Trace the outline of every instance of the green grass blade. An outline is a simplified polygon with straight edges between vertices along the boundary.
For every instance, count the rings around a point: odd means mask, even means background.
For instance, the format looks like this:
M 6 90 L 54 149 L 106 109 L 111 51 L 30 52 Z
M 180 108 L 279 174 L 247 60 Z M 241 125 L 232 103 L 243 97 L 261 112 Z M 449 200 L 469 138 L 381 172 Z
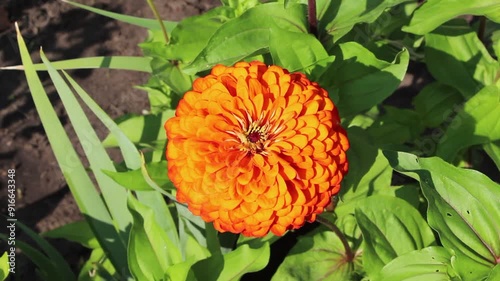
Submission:
M 119 272 L 128 272 L 128 268 L 125 260 L 126 250 L 120 242 L 120 239 L 113 225 L 110 215 L 100 197 L 73 147 L 71 142 L 64 129 L 46 94 L 42 84 L 35 70 L 25 43 L 17 26 L 16 25 L 18 43 L 27 81 L 37 110 L 57 161 L 79 208 L 93 229 L 101 245 L 107 252 L 112 262 Z
M 104 68 L 126 70 L 144 72 L 150 73 L 152 72 L 150 64 L 151 59 L 146 57 L 122 56 L 101 56 L 99 57 L 90 57 L 56 61 L 51 63 L 54 68 L 59 70 L 66 69 L 64 70 L 75 69 L 93 69 Z M 0 68 L 2 70 L 24 70 L 24 65 L 17 65 L 15 66 L 9 66 Z M 35 64 L 34 65 L 35 70 L 40 71 L 46 71 L 47 69 L 43 63 Z
M 69 87 L 58 72 L 51 65 L 41 50 L 41 58 L 45 65 L 60 97 L 63 104 L 84 151 L 97 182 L 100 188 L 106 204 L 111 214 L 119 229 L 124 248 L 128 239 L 128 229 L 132 221 L 132 217 L 127 210 L 127 195 L 126 190 L 102 172 L 103 169 L 107 170 L 116 171 L 114 165 L 76 98 Z
M 35 242 L 43 251 L 47 256 L 51 263 L 55 265 L 57 270 L 57 275 L 61 277 L 60 281 L 61 280 L 75 280 L 76 278 L 71 269 L 66 261 L 55 248 L 40 236 L 29 228 L 20 222 L 16 222 L 16 225 Z
M 63 71 L 66 78 L 79 96 L 84 102 L 98 118 L 114 136 L 117 140 L 123 157 L 127 167 L 132 170 L 136 170 L 141 168 L 141 157 L 137 149 L 133 143 L 129 140 L 123 132 L 113 120 L 106 113 L 85 91 L 73 78 Z
M 157 20 L 130 16 L 111 12 L 84 5 L 79 3 L 74 2 L 65 0 L 61 0 L 64 2 L 72 5 L 92 12 L 101 15 L 120 21 L 134 25 L 150 29 L 162 29 Z M 167 21 L 163 21 L 166 29 L 170 32 L 174 29 L 177 24 L 176 22 Z

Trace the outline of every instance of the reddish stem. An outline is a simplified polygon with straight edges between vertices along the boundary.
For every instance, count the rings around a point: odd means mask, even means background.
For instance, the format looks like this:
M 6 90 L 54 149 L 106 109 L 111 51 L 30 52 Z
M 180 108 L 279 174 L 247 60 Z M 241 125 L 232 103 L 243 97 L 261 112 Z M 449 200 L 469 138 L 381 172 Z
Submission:
M 316 8 L 316 1 L 314 0 L 308 0 L 308 16 L 309 28 L 309 32 L 313 34 L 316 38 L 318 35 L 317 21 Z

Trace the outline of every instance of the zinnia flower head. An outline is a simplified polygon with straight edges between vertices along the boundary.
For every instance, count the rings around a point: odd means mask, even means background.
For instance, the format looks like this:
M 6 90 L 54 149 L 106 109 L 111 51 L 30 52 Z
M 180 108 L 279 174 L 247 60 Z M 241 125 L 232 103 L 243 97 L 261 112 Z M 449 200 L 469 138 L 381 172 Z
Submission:
M 303 73 L 290 73 L 277 65 L 267 66 L 259 61 L 237 63 L 232 67 L 216 65 L 208 76 L 194 80 L 192 91 L 187 92 L 179 103 L 175 116 L 165 123 L 168 140 L 166 156 L 168 161 L 168 175 L 177 189 L 177 201 L 187 204 L 192 213 L 201 216 L 206 222 L 213 222 L 215 228 L 222 232 L 228 231 L 248 236 L 261 237 L 271 231 L 276 235 L 283 235 L 287 230 L 300 228 L 306 221 L 313 222 L 330 202 L 332 196 L 338 193 L 341 180 L 349 168 L 345 152 L 349 147 L 345 131 L 341 128 L 337 109 L 324 90 L 317 83 L 309 81 Z

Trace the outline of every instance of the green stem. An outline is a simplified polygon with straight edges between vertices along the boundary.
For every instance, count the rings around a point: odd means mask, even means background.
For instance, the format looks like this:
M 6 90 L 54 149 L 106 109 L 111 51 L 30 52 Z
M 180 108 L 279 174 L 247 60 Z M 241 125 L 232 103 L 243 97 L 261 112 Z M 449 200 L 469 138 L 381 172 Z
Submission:
M 347 259 L 348 262 L 352 262 L 354 258 L 354 254 L 351 248 L 348 243 L 348 242 L 345 236 L 336 225 L 332 223 L 328 220 L 320 216 L 317 216 L 316 219 L 318 222 L 322 224 L 336 234 L 341 241 L 344 247 Z
M 160 27 L 161 27 L 166 44 L 170 43 L 169 42 L 169 39 L 168 34 L 165 27 L 163 22 L 160 16 L 156 7 L 153 2 L 153 0 L 147 0 L 147 2 L 149 5 L 155 17 L 159 23 Z

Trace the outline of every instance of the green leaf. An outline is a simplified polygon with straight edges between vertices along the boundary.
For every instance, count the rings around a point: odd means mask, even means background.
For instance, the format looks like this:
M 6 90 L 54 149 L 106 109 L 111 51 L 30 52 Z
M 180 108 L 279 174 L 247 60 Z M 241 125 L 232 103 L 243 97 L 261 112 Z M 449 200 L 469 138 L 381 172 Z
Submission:
M 379 195 L 367 197 L 356 209 L 355 212 L 356 219 L 363 235 L 364 241 L 363 265 L 369 276 L 375 276 L 385 265 L 398 256 L 429 246 L 435 243 L 432 231 L 416 209 L 404 200 L 398 198 Z
M 161 28 L 158 21 L 155 19 L 149 19 L 137 17 L 130 16 L 111 12 L 99 9 L 89 6 L 74 2 L 66 0 L 61 0 L 64 2 L 69 4 L 89 11 L 93 13 L 101 15 L 120 21 L 141 27 L 149 29 L 159 29 Z M 176 26 L 176 22 L 163 21 L 163 23 L 168 32 L 170 32 Z
M 367 133 L 371 136 L 374 141 L 374 144 L 382 145 L 393 144 L 403 144 L 416 138 L 425 130 L 421 120 L 416 112 L 408 109 L 401 109 L 389 106 L 383 106 L 385 112 L 382 116 L 376 119 L 374 123 L 367 129 Z
M 350 127 L 347 131 L 351 147 L 347 152 L 350 167 L 349 172 L 342 181 L 342 186 L 340 195 L 343 203 L 349 204 L 353 202 L 357 199 L 372 195 L 380 190 L 389 189 L 391 184 L 392 170 L 387 160 L 383 155 L 381 150 L 371 144 L 371 140 L 367 138 L 366 132 L 358 127 Z
M 175 115 L 175 110 L 167 110 L 157 115 L 126 115 L 117 120 L 118 126 L 129 140 L 138 145 L 148 145 L 156 147 L 162 150 L 166 139 L 166 134 L 163 128 L 164 122 Z M 113 147 L 118 146 L 119 142 L 113 134 L 109 134 L 103 142 L 104 145 L 108 147 Z
M 61 238 L 78 243 L 88 248 L 95 249 L 100 247 L 98 242 L 87 221 L 78 221 L 76 222 L 69 223 L 57 228 L 41 234 L 43 237 L 50 238 Z
M 253 248 L 247 244 L 241 245 L 231 252 L 225 255 L 218 254 L 204 260 L 202 260 L 193 265 L 192 269 L 198 280 L 215 281 L 234 281 L 239 280 L 246 273 L 259 271 L 267 265 L 270 255 L 270 250 L 269 243 L 265 243 L 261 247 Z M 211 269 L 207 271 L 208 267 Z
M 129 193 L 128 200 L 128 206 L 133 218 L 133 224 L 130 233 L 130 238 L 128 248 L 128 261 L 131 272 L 136 279 L 141 280 L 161 280 L 169 266 L 183 261 L 180 251 L 158 224 L 155 214 L 151 208 L 142 204 Z
M 498 202 L 500 202 L 500 185 L 492 181 L 484 175 L 476 171 L 457 168 L 436 157 L 428 158 L 420 158 L 409 153 L 386 151 L 384 153 L 392 165 L 397 171 L 418 179 L 428 203 L 427 219 L 430 226 L 438 232 L 442 245 L 448 249 L 453 250 L 457 258 L 451 264 L 464 280 L 481 280 L 486 277 L 491 270 L 498 262 L 500 258 L 500 241 L 499 237 L 500 229 L 500 210 Z
M 151 63 L 152 71 L 153 71 L 152 75 L 157 78 L 166 83 L 175 92 L 180 95 L 183 95 L 184 93 L 192 88 L 192 84 L 194 80 L 194 76 L 188 75 L 181 71 L 180 66 L 171 61 L 167 60 L 163 58 L 154 58 Z
M 137 71 L 151 73 L 150 58 L 143 57 L 123 56 L 105 56 L 103 57 L 90 57 L 56 61 L 51 63 L 54 68 L 58 70 L 81 69 L 92 69 L 103 68 L 127 70 Z M 0 70 L 24 70 L 24 66 L 20 65 L 15 66 L 1 67 Z M 33 64 L 36 71 L 43 71 L 47 70 L 45 64 L 41 63 L 39 64 Z
M 320 37 L 323 42 L 333 37 L 332 43 L 337 41 L 346 34 L 358 23 L 370 23 L 375 21 L 386 9 L 405 2 L 409 2 L 411 0 L 360 0 L 356 1 L 346 0 L 317 0 L 317 16 L 319 20 L 318 27 L 319 27 Z
M 409 25 L 403 28 L 404 31 L 417 34 L 423 35 L 430 32 L 442 24 L 461 15 L 483 15 L 496 22 L 500 22 L 500 7 L 497 0 L 470 0 L 457 2 L 456 0 L 427 0 L 416 10 Z
M 454 111 L 456 109 L 453 107 L 463 103 L 464 99 L 456 89 L 450 86 L 437 82 L 433 82 L 422 89 L 414 99 L 413 102 L 415 109 L 419 116 L 419 117 L 427 127 L 436 127 L 443 123 Z
M 78 85 L 75 80 L 70 77 L 67 73 L 63 71 L 63 73 L 71 85 L 82 100 L 89 108 L 93 113 L 104 125 L 118 141 L 118 145 L 119 145 L 122 156 L 126 164 L 127 168 L 131 169 L 135 169 L 141 167 L 141 161 L 139 153 L 132 142 L 128 139 L 118 126 L 104 110 Z
M 488 276 L 488 278 L 484 281 L 494 281 L 500 279 L 500 264 L 497 264 L 492 270 Z
M 51 66 L 43 52 L 41 52 L 42 61 L 46 64 L 48 72 L 54 84 L 64 106 L 68 114 L 70 121 L 83 148 L 84 153 L 88 160 L 92 171 L 99 186 L 106 205 L 114 221 L 117 225 L 119 230 L 119 234 L 124 247 L 127 239 L 128 239 L 127 230 L 131 222 L 131 216 L 126 211 L 126 193 L 123 188 L 104 175 L 102 170 L 107 169 L 111 170 L 115 168 L 113 163 L 106 151 L 89 120 L 72 91 L 57 71 Z
M 10 272 L 9 258 L 7 252 L 3 252 L 5 253 L 0 257 L 0 281 L 5 281 L 8 276 Z
M 440 82 L 455 88 L 466 98 L 469 98 L 485 85 L 490 85 L 494 84 L 498 78 L 497 74 L 500 70 L 500 64 L 492 58 L 476 34 L 464 20 L 456 19 L 441 26 L 431 33 L 425 34 L 425 58 L 427 66 L 432 75 Z
M 464 104 L 463 110 L 459 111 L 457 115 L 453 120 L 438 144 L 436 154 L 447 161 L 452 161 L 460 150 L 467 147 L 478 144 L 485 144 L 494 141 L 500 140 L 500 86 L 488 86 L 483 89 Z
M 126 249 L 120 242 L 120 237 L 115 228 L 110 215 L 100 196 L 96 190 L 62 125 L 48 98 L 35 70 L 24 41 L 19 30 L 17 28 L 17 35 L 22 61 L 25 68 L 25 73 L 34 103 L 41 120 L 57 161 L 79 208 L 91 226 L 100 244 L 107 252 L 114 265 L 120 273 L 127 273 L 127 266 L 123 257 L 126 256 Z
M 384 266 L 381 271 L 372 281 L 390 281 L 413 280 L 441 281 L 450 280 L 457 281 L 461 280 L 457 275 L 451 265 L 451 254 L 443 247 L 432 246 L 419 250 L 417 250 L 407 253 L 396 258 Z
M 102 171 L 116 182 L 127 189 L 134 190 L 150 191 L 153 190 L 149 184 L 147 183 L 142 175 L 141 168 L 140 169 L 128 171 L 124 172 L 106 171 Z M 167 175 L 166 168 L 167 170 L 167 161 L 162 161 L 160 162 L 154 162 L 146 164 L 146 168 L 152 180 L 154 180 L 162 189 L 167 190 L 172 190 L 176 188 L 173 185 Z
M 483 147 L 485 151 L 488 155 L 494 162 L 498 170 L 500 171 L 500 141 L 494 141 L 496 142 L 491 142 L 483 145 Z
M 231 65 L 238 61 L 250 56 L 267 52 L 269 45 L 271 29 L 306 33 L 305 5 L 292 5 L 285 9 L 282 3 L 265 3 L 267 4 L 258 5 L 248 10 L 239 17 L 227 22 L 218 29 L 210 39 L 207 45 L 196 59 L 189 65 L 182 69 L 185 73 L 191 74 L 208 69 L 219 63 L 226 65 Z
M 342 243 L 336 234 L 330 231 L 322 231 L 314 234 L 300 237 L 296 245 L 290 251 L 272 278 L 273 281 L 288 280 L 350 280 L 354 270 L 354 264 L 346 260 L 346 254 Z
M 341 117 L 353 116 L 378 104 L 393 93 L 404 77 L 409 61 L 409 55 L 407 50 L 401 51 L 396 57 L 393 63 L 391 63 L 377 59 L 370 51 L 359 44 L 354 42 L 340 43 L 333 53 L 336 57 L 334 62 L 319 79 L 318 83 L 327 89 L 331 97 L 338 107 Z
M 28 227 L 19 221 L 14 222 L 7 222 L 11 225 L 13 224 L 20 229 L 39 246 L 42 252 L 36 249 L 30 245 L 19 240 L 14 240 L 15 244 L 8 243 L 11 247 L 14 246 L 22 250 L 23 254 L 27 256 L 38 268 L 42 276 L 43 280 L 58 280 L 62 281 L 69 280 L 75 280 L 75 277 L 70 267 L 66 261 L 56 249 L 43 238 Z M 10 241 L 6 235 L 0 234 L 0 240 Z M 21 271 L 18 265 L 18 269 L 12 269 L 17 272 Z
M 163 54 L 165 58 L 182 61 L 184 63 L 191 63 L 207 44 L 209 40 L 219 27 L 231 17 L 232 9 L 228 7 L 218 7 L 197 16 L 188 17 L 177 24 L 176 28 L 172 30 L 169 43 L 166 47 L 166 52 Z
M 273 59 L 273 63 L 282 67 L 283 67 L 291 72 L 300 71 L 312 65 L 321 60 L 328 58 L 328 54 L 321 44 L 313 35 L 309 34 L 280 30 L 275 28 L 271 29 L 270 38 L 269 49 Z
M 93 249 L 88 259 L 82 267 L 78 276 L 78 281 L 104 281 L 113 280 L 113 276 L 116 272 L 110 261 L 106 256 L 102 248 Z

